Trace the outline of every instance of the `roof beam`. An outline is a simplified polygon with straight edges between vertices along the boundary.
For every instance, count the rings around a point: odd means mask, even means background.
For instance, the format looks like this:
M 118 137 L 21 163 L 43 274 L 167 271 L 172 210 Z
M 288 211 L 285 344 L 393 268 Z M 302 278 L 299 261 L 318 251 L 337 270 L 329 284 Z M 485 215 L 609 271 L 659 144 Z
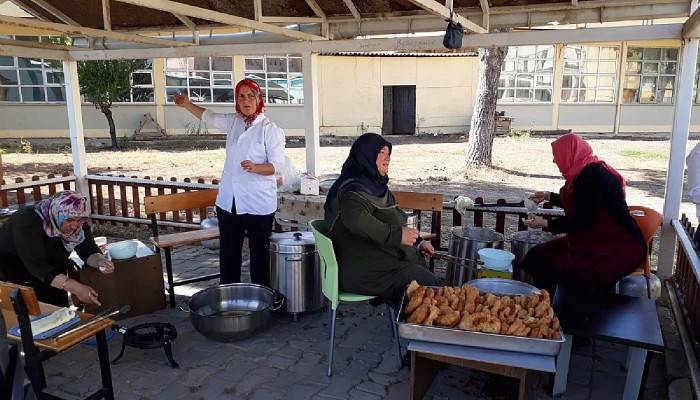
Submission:
M 460 15 L 455 13 L 451 16 L 451 10 L 439 3 L 433 0 L 407 0 L 432 14 L 448 19 L 452 17 L 452 20 L 462 25 L 464 28 L 477 33 L 483 33 L 488 32 L 484 28 Z
M 286 17 L 266 16 L 262 16 L 260 21 L 267 23 L 296 24 L 317 23 L 321 23 L 325 22 L 325 18 L 315 17 Z
M 578 0 L 571 0 L 571 3 L 572 7 L 578 7 Z
M 327 40 L 324 37 L 284 28 L 273 25 L 203 8 L 189 5 L 168 0 L 115 0 L 117 1 L 144 7 L 183 15 L 221 23 L 228 25 L 236 25 L 289 37 L 300 40 Z
M 41 58 L 61 60 L 71 60 L 69 51 L 63 50 L 42 48 L 31 46 L 22 46 L 10 44 L 6 44 L 5 42 L 13 42 L 14 41 L 4 41 L 0 45 L 0 55 L 25 57 L 32 58 Z
M 76 35 L 92 37 L 103 37 L 112 39 L 153 45 L 167 47 L 174 47 L 189 46 L 192 44 L 149 37 L 140 35 L 110 31 L 50 22 L 38 21 L 27 18 L 20 18 L 4 16 L 0 15 L 0 25 L 50 30 L 70 36 Z
M 490 8 L 488 2 L 488 0 L 480 0 L 480 4 L 482 11 L 483 15 L 482 20 L 482 26 L 486 29 L 487 33 L 490 29 Z
M 683 38 L 696 38 L 700 37 L 700 8 L 697 8 L 690 17 L 684 24 L 683 31 Z
M 312 10 L 316 16 L 322 18 L 326 19 L 326 15 L 325 13 L 318 3 L 314 0 L 305 0 L 307 4 Z
M 88 49 L 85 48 L 67 45 L 63 45 L 40 42 L 27 41 L 6 39 L 0 39 L 0 45 L 6 45 L 8 46 L 23 47 L 40 49 L 61 50 L 75 50 Z
M 350 11 L 354 18 L 354 19 L 358 20 L 362 18 L 359 12 L 354 4 L 352 0 L 342 0 Z
M 22 10 L 36 18 L 42 21 L 47 21 L 47 18 L 36 10 L 33 6 L 28 5 L 25 1 L 15 0 L 13 0 L 13 3 L 22 9 Z
M 111 5 L 110 0 L 102 0 L 102 8 L 103 22 L 104 30 L 110 31 L 112 30 L 111 17 Z
M 183 15 L 176 13 L 171 13 L 186 26 L 191 30 L 193 30 L 193 31 L 197 29 L 196 24 L 189 18 Z
M 300 53 L 311 52 L 317 53 L 336 52 L 366 52 L 391 50 L 396 51 L 417 51 L 442 48 L 442 36 L 415 36 L 409 37 L 382 39 L 359 39 L 304 42 L 261 43 L 220 45 L 202 45 L 183 48 L 135 49 L 111 50 L 90 50 L 70 51 L 70 58 L 77 60 L 186 57 Z M 665 24 L 661 25 L 574 29 L 508 32 L 504 33 L 488 33 L 477 35 L 466 35 L 463 40 L 463 48 L 473 48 L 503 46 L 512 46 L 563 43 L 595 43 L 599 42 L 643 40 L 679 40 L 681 36 L 682 24 Z
M 52 5 L 47 2 L 43 0 L 32 0 L 30 1 L 42 8 L 58 19 L 64 23 L 77 26 L 81 25 L 69 17 L 61 11 Z

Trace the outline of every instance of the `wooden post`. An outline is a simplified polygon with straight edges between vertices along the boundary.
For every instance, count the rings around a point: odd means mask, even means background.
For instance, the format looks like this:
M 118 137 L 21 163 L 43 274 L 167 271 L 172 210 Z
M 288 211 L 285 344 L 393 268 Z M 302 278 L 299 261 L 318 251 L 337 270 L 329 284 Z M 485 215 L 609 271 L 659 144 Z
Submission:
M 73 173 L 76 179 L 75 185 L 77 191 L 87 198 L 89 198 L 89 188 L 87 177 L 86 153 L 85 148 L 81 103 L 77 65 L 77 61 L 63 61 L 63 68 L 66 90 L 66 99 L 73 164 Z M 90 204 L 86 203 L 88 213 L 91 213 Z

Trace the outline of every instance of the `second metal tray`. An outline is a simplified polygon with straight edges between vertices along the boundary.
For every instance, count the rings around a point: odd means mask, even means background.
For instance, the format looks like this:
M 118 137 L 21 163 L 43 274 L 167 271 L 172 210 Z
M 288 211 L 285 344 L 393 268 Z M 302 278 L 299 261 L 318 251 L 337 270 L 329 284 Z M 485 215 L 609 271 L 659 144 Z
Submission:
M 399 336 L 407 339 L 484 348 L 554 356 L 558 354 L 561 345 L 565 340 L 560 328 L 560 339 L 542 339 L 480 332 L 408 323 L 405 316 L 399 313 L 397 317 Z M 528 284 L 512 280 L 495 278 L 485 278 L 471 281 L 468 283 L 478 288 L 480 292 L 504 295 L 524 295 L 539 293 L 538 289 Z M 401 301 L 401 311 L 405 305 L 406 298 L 405 293 Z

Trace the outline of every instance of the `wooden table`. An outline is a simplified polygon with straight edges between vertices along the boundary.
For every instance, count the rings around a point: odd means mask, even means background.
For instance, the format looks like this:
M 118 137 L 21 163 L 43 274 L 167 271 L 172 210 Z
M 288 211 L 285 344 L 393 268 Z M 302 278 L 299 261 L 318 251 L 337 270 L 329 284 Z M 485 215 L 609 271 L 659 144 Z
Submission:
M 32 345 L 28 346 L 22 342 L 22 338 L 8 333 L 7 338 L 22 345 L 25 355 L 25 368 L 35 392 L 42 392 L 46 385 L 42 363 L 49 358 L 64 351 L 93 336 L 96 338 L 102 383 L 102 388 L 88 398 L 93 399 L 104 398 L 110 400 L 114 399 L 109 358 L 105 330 L 115 322 L 110 319 L 104 319 L 56 341 L 52 339 L 34 340 Z M 7 331 L 18 324 L 17 315 L 13 310 L 3 308 L 2 313 Z M 59 307 L 39 302 L 41 313 L 56 311 Z M 88 319 L 93 315 L 85 313 L 77 312 L 82 321 Z
M 628 346 L 627 365 L 627 374 L 623 396 L 624 400 L 636 400 L 640 393 L 641 385 L 647 369 L 647 351 L 664 352 L 664 345 L 655 302 L 646 298 L 633 297 L 609 293 L 597 293 L 593 295 L 558 286 L 554 299 L 553 307 L 559 319 L 567 340 L 563 346 L 557 364 L 553 393 L 555 395 L 565 393 L 566 387 L 572 340 L 575 336 L 621 344 Z
M 555 372 L 555 357 L 535 354 L 496 350 L 473 347 L 434 343 L 421 341 L 410 341 L 407 350 L 411 351 L 412 365 L 410 379 L 410 400 L 421 400 L 430 387 L 435 376 L 443 363 L 461 366 L 515 378 L 520 380 L 518 400 L 526 399 L 529 388 L 529 371 Z

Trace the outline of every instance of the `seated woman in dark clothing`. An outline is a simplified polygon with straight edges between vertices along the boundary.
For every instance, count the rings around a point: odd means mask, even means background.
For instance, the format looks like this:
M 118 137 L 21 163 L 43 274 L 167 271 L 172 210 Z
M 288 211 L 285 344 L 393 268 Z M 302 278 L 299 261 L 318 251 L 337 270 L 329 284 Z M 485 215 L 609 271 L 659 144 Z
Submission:
M 66 306 L 68 302 L 67 292 L 73 293 L 82 303 L 100 305 L 97 294 L 91 287 L 82 284 L 68 277 L 67 271 L 71 263 L 68 257 L 74 249 L 87 266 L 95 268 L 106 274 L 113 272 L 114 266 L 100 251 L 94 240 L 89 226 L 85 224 L 88 216 L 85 205 L 86 199 L 74 191 L 63 191 L 32 206 L 27 206 L 13 214 L 0 228 L 0 280 L 33 287 L 39 300 L 60 306 Z
M 563 207 L 566 216 L 547 221 L 538 216 L 523 222 L 530 228 L 548 228 L 553 234 L 566 233 L 565 237 L 541 244 L 530 250 L 521 267 L 532 275 L 537 286 L 551 289 L 557 284 L 595 291 L 609 289 L 621 278 L 635 270 L 645 259 L 646 246 L 638 225 L 630 215 L 625 198 L 625 180 L 617 171 L 595 156 L 589 144 L 578 135 L 567 134 L 554 141 L 552 145 L 553 159 L 566 181 L 558 194 L 547 192 L 537 192 L 530 198 L 536 202 L 549 200 L 553 205 Z
M 343 165 L 340 177 L 329 190 L 325 205 L 325 221 L 329 229 L 329 236 L 333 241 L 339 267 L 339 284 L 341 290 L 361 294 L 378 296 L 389 304 L 397 305 L 406 286 L 413 280 L 423 285 L 437 285 L 438 281 L 427 268 L 422 254 L 434 254 L 433 246 L 427 241 L 422 241 L 417 230 L 404 226 L 407 219 L 405 213 L 397 205 L 394 197 L 387 187 L 391 148 L 391 144 L 378 134 L 368 133 L 359 137 L 352 145 L 349 156 Z

